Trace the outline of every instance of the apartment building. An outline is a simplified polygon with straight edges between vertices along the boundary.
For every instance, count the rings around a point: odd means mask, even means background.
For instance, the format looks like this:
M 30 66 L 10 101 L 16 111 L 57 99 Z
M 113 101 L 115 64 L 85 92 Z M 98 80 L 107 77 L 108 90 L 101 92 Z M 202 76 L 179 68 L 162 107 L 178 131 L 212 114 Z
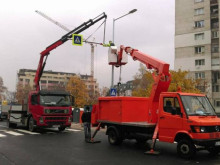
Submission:
M 206 93 L 217 112 L 220 112 L 220 63 L 219 40 L 219 0 L 176 0 L 175 3 L 175 61 L 174 66 L 175 70 L 181 69 L 182 70 L 186 70 L 190 72 L 188 76 L 189 76 L 195 79 L 201 79 L 201 83 L 198 87 L 202 92 Z
M 40 83 L 41 89 L 48 89 L 48 90 L 56 88 L 64 88 L 65 86 L 68 82 L 70 78 L 71 77 L 77 75 L 74 73 L 58 72 L 48 71 L 44 71 L 44 72 L 41 78 Z M 18 83 L 24 85 L 22 86 L 29 84 L 32 88 L 34 85 L 34 80 L 36 72 L 36 70 L 26 69 L 20 69 L 17 74 L 17 79 Z M 86 85 L 90 95 L 94 94 L 99 92 L 99 86 L 96 80 L 90 75 L 79 75 L 81 79 L 85 82 Z

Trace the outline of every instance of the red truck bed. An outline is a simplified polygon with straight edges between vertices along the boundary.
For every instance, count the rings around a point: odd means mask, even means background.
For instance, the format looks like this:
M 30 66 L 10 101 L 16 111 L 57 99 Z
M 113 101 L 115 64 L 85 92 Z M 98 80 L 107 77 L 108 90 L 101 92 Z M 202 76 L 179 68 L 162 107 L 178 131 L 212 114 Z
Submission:
M 138 125 L 147 126 L 152 125 L 152 123 L 148 123 L 149 118 L 148 107 L 148 101 L 149 99 L 145 97 L 100 97 L 99 100 L 97 116 L 97 121 L 100 122 L 108 122 L 120 124 L 127 124 L 136 126 Z

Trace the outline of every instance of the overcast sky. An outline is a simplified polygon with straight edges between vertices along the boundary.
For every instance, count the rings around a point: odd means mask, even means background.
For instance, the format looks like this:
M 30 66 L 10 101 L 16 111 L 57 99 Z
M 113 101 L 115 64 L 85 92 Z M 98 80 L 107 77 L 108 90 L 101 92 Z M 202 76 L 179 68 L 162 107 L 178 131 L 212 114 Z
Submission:
M 116 45 L 121 45 L 130 46 L 166 62 L 170 64 L 172 70 L 174 66 L 174 30 L 175 0 L 83 0 L 39 0 L 35 1 L 25 0 L 9 0 L 1 2 L 0 10 L 0 21 L 1 19 L 0 34 L 1 38 L 0 51 L 1 55 L 0 74 L 4 81 L 4 85 L 11 91 L 15 90 L 17 73 L 19 69 L 36 69 L 37 67 L 41 52 L 47 47 L 62 37 L 67 32 L 44 18 L 34 11 L 39 10 L 55 20 L 61 23 L 70 29 L 74 28 L 104 12 L 107 14 L 106 41 L 112 40 L 113 18 L 117 18 L 136 8 L 138 11 L 120 19 L 115 22 L 115 41 Z M 71 72 L 83 74 L 90 74 L 90 44 L 85 44 L 81 47 L 73 46 L 70 40 L 51 52 L 48 58 L 45 70 L 49 70 L 65 72 Z M 109 87 L 111 83 L 111 67 L 108 63 L 108 49 L 97 45 L 95 48 L 95 77 L 99 83 L 100 87 L 105 86 Z M 122 82 L 132 80 L 134 75 L 138 72 L 139 62 L 132 60 L 129 56 L 129 61 L 127 65 L 122 68 Z M 95 31 L 102 21 L 100 21 L 89 29 L 81 33 L 85 38 Z M 93 35 L 96 42 L 103 42 L 103 27 Z M 119 69 L 115 69 L 115 83 L 118 83 L 118 78 Z

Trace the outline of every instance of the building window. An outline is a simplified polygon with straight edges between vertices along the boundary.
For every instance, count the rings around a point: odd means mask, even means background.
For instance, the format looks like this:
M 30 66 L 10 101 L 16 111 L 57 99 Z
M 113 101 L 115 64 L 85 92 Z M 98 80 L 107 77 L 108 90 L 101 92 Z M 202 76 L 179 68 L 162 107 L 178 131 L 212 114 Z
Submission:
M 220 107 L 220 101 L 215 101 L 215 105 L 216 107 Z
M 205 65 L 205 59 L 198 59 L 200 60 L 195 60 L 195 64 L 196 66 Z
M 204 38 L 204 33 L 197 33 L 199 34 L 195 34 L 195 40 L 203 40 Z
M 195 13 L 193 14 L 198 15 L 204 14 L 204 8 L 199 8 L 194 10 Z
M 195 3 L 202 2 L 204 2 L 204 0 L 194 0 Z
M 199 46 L 195 47 L 195 53 L 197 54 L 204 53 L 205 49 L 205 47 L 203 46 Z
M 214 5 L 216 6 L 211 6 L 210 10 L 212 15 L 218 14 L 218 5 Z
M 214 85 L 212 89 L 213 92 L 219 92 L 219 85 Z
M 25 79 L 25 84 L 29 84 L 30 83 L 30 79 Z
M 210 4 L 217 4 L 218 2 L 218 0 L 210 0 Z
M 197 72 L 199 73 L 195 73 L 195 79 L 205 79 L 205 73 L 203 72 Z
M 58 84 L 60 82 L 56 81 L 48 81 L 49 84 Z
M 46 84 L 48 82 L 45 80 L 41 80 L 41 81 L 42 84 Z
M 212 38 L 219 38 L 219 31 L 212 31 Z
M 212 45 L 212 49 L 211 47 L 212 53 L 218 53 L 219 51 L 219 45 L 215 44 L 217 45 Z
M 219 22 L 218 18 L 214 18 L 216 19 L 211 19 L 211 28 L 214 29 L 218 29 L 219 27 Z
M 217 83 L 218 81 L 219 78 L 220 80 L 220 71 L 213 71 L 212 74 L 212 83 Z
M 202 21 L 195 21 L 194 27 L 197 28 L 205 27 L 204 26 L 204 20 L 200 20 Z
M 204 93 L 205 91 L 205 86 L 197 86 L 196 88 L 200 90 L 200 91 Z

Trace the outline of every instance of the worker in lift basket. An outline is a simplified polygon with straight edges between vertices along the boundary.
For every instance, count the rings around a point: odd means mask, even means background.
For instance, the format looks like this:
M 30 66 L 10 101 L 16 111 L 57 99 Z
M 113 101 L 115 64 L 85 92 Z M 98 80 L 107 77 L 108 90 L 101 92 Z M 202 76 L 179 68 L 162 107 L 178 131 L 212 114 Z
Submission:
M 84 127 L 85 140 L 86 142 L 90 142 L 91 138 L 91 115 L 90 108 L 91 107 L 87 106 L 84 111 L 82 115 L 81 119 L 83 123 Z

